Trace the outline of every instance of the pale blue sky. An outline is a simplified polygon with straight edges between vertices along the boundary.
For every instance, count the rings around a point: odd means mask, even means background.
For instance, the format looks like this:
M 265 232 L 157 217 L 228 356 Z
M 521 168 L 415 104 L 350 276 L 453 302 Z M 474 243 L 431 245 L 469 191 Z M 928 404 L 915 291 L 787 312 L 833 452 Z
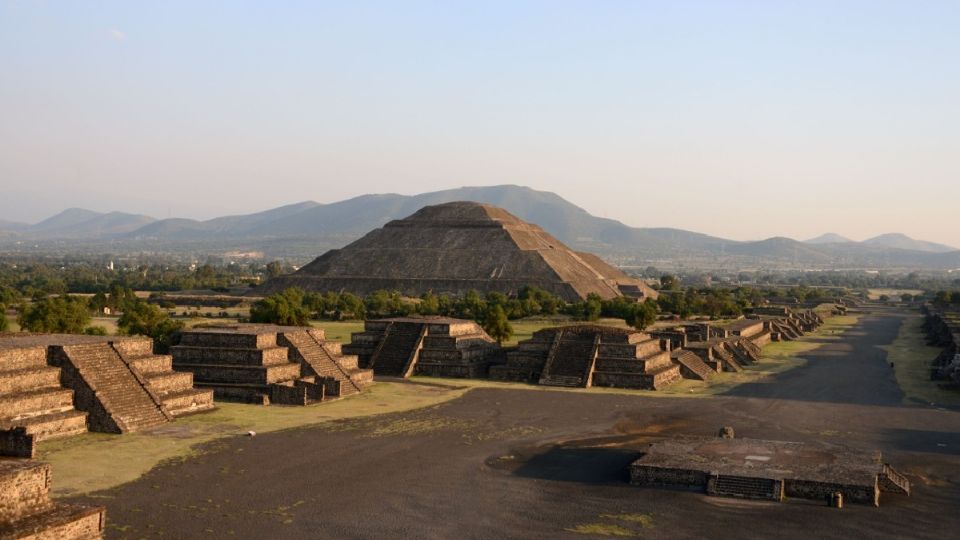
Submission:
M 413 193 L 470 185 L 513 183 L 556 192 L 592 212 L 638 226 L 674 226 L 740 239 L 785 235 L 803 239 L 830 230 L 858 239 L 889 231 L 960 245 L 960 2 L 684 2 L 680 1 L 480 2 L 8 2 L 0 2 L 0 219 L 35 221 L 68 206 L 201 218 L 257 210 L 307 199 L 329 202 L 369 192 Z

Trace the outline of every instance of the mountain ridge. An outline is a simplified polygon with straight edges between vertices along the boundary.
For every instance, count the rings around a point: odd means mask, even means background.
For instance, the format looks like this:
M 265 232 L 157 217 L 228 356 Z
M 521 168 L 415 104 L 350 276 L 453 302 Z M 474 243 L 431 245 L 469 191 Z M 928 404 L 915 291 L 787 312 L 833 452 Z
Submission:
M 37 224 L 15 231 L 18 236 L 46 238 L 84 238 L 93 241 L 167 243 L 211 242 L 220 245 L 248 245 L 254 242 L 274 244 L 296 240 L 302 245 L 341 247 L 391 220 L 405 218 L 424 206 L 457 201 L 472 201 L 499 206 L 522 219 L 539 225 L 562 241 L 581 251 L 590 251 L 620 258 L 673 259 L 724 257 L 736 257 L 763 265 L 765 261 L 844 267 L 848 265 L 929 265 L 952 268 L 960 266 L 960 252 L 940 244 L 915 240 L 900 234 L 882 235 L 866 242 L 817 242 L 826 239 L 844 238 L 832 233 L 804 242 L 784 237 L 776 237 L 755 241 L 736 241 L 676 228 L 631 227 L 612 219 L 595 216 L 556 194 L 515 185 L 457 188 L 414 195 L 368 194 L 332 203 L 304 201 L 250 214 L 225 216 L 202 221 L 182 218 L 155 219 L 151 217 L 120 212 L 100 213 L 82 209 L 68 209 Z

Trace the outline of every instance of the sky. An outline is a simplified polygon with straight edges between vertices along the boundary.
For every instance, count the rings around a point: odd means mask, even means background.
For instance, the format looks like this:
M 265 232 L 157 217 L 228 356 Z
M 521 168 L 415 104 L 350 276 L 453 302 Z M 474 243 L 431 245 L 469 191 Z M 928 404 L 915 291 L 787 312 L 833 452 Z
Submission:
M 960 2 L 591 0 L 561 1 L 216 2 L 0 1 L 0 220 L 35 222 L 68 207 L 135 212 L 154 216 L 204 218 L 257 211 L 302 200 L 332 202 L 367 193 L 418 193 L 470 185 L 518 184 L 556 193 L 596 215 L 617 219 L 632 226 L 677 227 L 740 240 L 782 236 L 804 239 L 832 231 L 858 240 L 890 231 L 960 247 Z

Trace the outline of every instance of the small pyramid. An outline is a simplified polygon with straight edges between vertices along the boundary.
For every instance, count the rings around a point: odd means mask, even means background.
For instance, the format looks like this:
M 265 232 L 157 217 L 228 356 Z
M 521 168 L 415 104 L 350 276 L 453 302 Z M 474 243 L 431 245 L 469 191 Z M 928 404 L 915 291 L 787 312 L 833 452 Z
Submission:
M 297 287 L 310 291 L 343 291 L 364 295 L 380 290 L 396 290 L 406 295 L 417 296 L 429 291 L 439 294 L 461 295 L 472 289 L 481 293 L 498 292 L 515 295 L 523 286 L 537 286 L 570 301 L 581 300 L 594 293 L 605 299 L 626 295 L 638 298 L 656 298 L 657 293 L 641 281 L 628 276 L 592 254 L 575 252 L 535 224 L 525 222 L 501 208 L 473 202 L 454 202 L 424 207 L 407 218 L 392 221 L 343 248 L 329 251 L 295 273 L 273 279 L 256 290 L 255 295 L 271 294 L 289 287 Z

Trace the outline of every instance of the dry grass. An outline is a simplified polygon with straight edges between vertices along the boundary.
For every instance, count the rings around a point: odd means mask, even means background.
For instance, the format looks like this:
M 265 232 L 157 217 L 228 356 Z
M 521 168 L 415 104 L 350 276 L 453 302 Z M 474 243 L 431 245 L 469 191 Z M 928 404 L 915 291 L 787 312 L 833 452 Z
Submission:
M 956 406 L 960 405 L 960 392 L 940 388 L 935 381 L 930 380 L 930 367 L 933 360 L 941 353 L 941 349 L 926 344 L 922 329 L 923 318 L 917 315 L 905 319 L 894 342 L 884 347 L 888 354 L 887 360 L 893 363 L 897 382 L 904 394 L 904 403 L 918 402 Z
M 620 525 L 607 523 L 591 523 L 589 524 L 581 524 L 565 530 L 570 532 L 587 535 L 624 537 L 635 537 L 639 535 L 636 532 Z

